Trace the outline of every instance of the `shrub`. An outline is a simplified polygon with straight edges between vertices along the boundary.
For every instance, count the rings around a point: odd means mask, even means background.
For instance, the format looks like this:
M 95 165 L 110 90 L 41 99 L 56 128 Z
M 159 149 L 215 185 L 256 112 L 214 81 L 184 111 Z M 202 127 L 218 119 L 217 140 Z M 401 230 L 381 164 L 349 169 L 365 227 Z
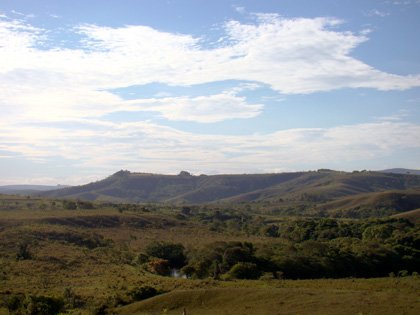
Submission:
M 73 290 L 72 288 L 67 287 L 64 289 L 63 296 L 63 302 L 65 303 L 65 307 L 70 309 L 77 308 L 83 306 L 84 303 L 81 296 L 77 295 Z
M 12 295 L 6 299 L 5 302 L 5 303 L 7 307 L 10 312 L 16 311 L 20 308 L 21 308 L 24 297 L 23 295 Z
M 26 314 L 31 315 L 49 315 L 58 314 L 63 307 L 64 303 L 63 299 L 41 296 L 29 296 L 25 299 L 24 304 L 26 308 Z
M 77 203 L 73 201 L 65 200 L 63 200 L 63 208 L 67 210 L 76 210 L 77 208 Z
M 279 235 L 279 227 L 275 225 L 271 225 L 267 227 L 265 227 L 263 228 L 262 233 L 264 236 L 271 237 L 278 237 Z
M 29 250 L 29 243 L 27 242 L 23 242 L 19 244 L 19 246 L 18 250 L 16 254 L 16 260 L 25 260 L 33 258 Z
M 156 289 L 154 287 L 146 286 L 141 286 L 143 287 L 136 288 L 130 291 L 128 295 L 132 298 L 133 301 L 140 301 L 145 299 L 150 298 L 159 294 L 161 293 Z
M 132 264 L 137 265 L 141 265 L 146 263 L 149 262 L 149 256 L 143 253 L 140 253 L 133 259 Z
M 88 201 L 82 201 L 78 200 L 76 206 L 77 208 L 82 209 L 93 209 L 95 208 L 93 203 Z
M 401 277 L 407 277 L 409 274 L 410 273 L 406 270 L 401 270 L 398 272 L 398 276 Z
M 258 268 L 256 264 L 247 262 L 239 262 L 233 266 L 229 272 L 229 275 L 237 279 L 257 279 L 261 276 L 261 272 Z

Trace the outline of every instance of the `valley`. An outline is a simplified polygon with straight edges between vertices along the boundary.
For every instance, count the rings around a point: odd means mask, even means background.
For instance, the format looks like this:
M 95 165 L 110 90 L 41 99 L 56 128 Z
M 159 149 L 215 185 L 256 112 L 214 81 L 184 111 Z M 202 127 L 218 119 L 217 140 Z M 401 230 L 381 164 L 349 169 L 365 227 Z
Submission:
M 145 176 L 149 179 L 152 175 L 115 174 L 101 182 L 46 192 L 39 196 L 0 195 L 0 314 L 150 314 L 181 314 L 184 308 L 191 314 L 270 314 L 274 311 L 280 314 L 308 313 L 317 314 L 416 314 L 420 306 L 416 295 L 420 287 L 419 268 L 420 262 L 418 212 L 420 195 L 417 175 L 401 175 L 334 173 L 328 171 L 311 174 L 247 175 L 216 178 L 218 183 L 222 180 L 235 194 L 214 194 L 218 197 L 210 202 L 186 203 L 186 199 L 174 198 L 174 188 L 179 182 L 192 180 L 169 176 L 170 188 L 165 188 L 165 182 L 150 186 L 173 196 L 160 202 L 112 202 L 108 200 L 82 198 L 86 188 L 106 189 L 104 183 L 116 181 L 119 176 L 121 186 L 128 185 L 125 176 L 136 190 L 146 185 L 142 177 L 135 187 L 130 177 Z M 61 195 L 80 191 L 77 199 Z M 201 185 L 206 197 L 210 186 Z M 171 276 L 173 269 L 180 277 Z

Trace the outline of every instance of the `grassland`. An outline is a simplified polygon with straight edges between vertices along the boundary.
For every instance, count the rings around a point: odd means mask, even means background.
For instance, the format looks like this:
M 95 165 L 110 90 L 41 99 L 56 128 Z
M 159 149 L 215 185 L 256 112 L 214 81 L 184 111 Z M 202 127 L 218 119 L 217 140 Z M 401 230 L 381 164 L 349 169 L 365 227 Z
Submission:
M 190 314 L 416 314 L 420 309 L 420 303 L 417 295 L 420 290 L 420 279 L 416 276 L 379 278 L 375 279 L 339 279 L 293 280 L 275 279 L 247 280 L 185 279 L 155 275 L 149 272 L 134 262 L 137 255 L 155 240 L 182 243 L 187 250 L 219 241 L 234 241 L 265 245 L 278 244 L 281 240 L 261 234 L 232 229 L 219 230 L 205 221 L 180 215 L 181 208 L 173 208 L 166 205 L 158 206 L 146 205 L 132 209 L 119 207 L 109 204 L 96 204 L 90 209 L 78 208 L 71 210 L 66 209 L 67 204 L 60 200 L 0 195 L 0 314 L 8 314 L 7 303 L 13 298 L 24 298 L 28 296 L 47 296 L 63 299 L 65 312 L 73 314 L 181 314 L 184 306 Z M 134 302 L 129 293 L 142 286 L 153 287 L 164 294 L 139 302 Z M 258 215 L 256 219 L 271 223 L 287 219 Z M 29 255 L 24 259 L 16 259 L 23 245 Z M 28 310 L 16 309 L 15 314 L 24 314 Z
M 410 278 L 400 279 L 385 279 L 372 279 L 316 280 L 296 281 L 284 280 L 273 283 L 248 281 L 229 285 L 232 287 L 212 288 L 193 290 L 176 290 L 172 292 L 116 309 L 116 314 L 142 314 L 146 315 L 163 314 L 175 315 L 182 314 L 183 309 L 186 309 L 188 314 L 200 315 L 223 314 L 237 315 L 250 314 L 396 314 L 417 314 L 420 307 L 420 302 L 418 298 L 419 280 Z

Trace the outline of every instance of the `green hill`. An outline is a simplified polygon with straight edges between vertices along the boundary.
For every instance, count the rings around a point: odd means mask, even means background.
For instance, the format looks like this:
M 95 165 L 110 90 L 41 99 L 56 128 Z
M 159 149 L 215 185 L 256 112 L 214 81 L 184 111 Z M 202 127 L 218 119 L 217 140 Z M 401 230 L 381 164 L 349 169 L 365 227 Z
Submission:
M 195 204 L 199 204 L 215 202 L 266 202 L 275 203 L 284 201 L 313 203 L 325 202 L 348 196 L 366 193 L 390 190 L 402 190 L 420 187 L 420 176 L 407 174 L 389 174 L 374 172 L 356 172 L 350 173 L 325 170 L 318 171 L 269 174 L 215 175 L 211 176 L 202 175 L 194 176 L 182 171 L 179 175 L 165 175 L 141 173 L 132 173 L 128 171 L 120 171 L 102 180 L 85 185 L 65 188 L 38 194 L 51 197 L 120 202 L 161 202 Z

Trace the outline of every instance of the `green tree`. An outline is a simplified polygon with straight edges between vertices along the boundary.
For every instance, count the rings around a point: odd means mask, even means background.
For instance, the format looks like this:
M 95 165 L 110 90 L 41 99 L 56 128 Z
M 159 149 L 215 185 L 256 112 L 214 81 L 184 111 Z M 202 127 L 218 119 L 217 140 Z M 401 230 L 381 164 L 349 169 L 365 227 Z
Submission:
M 179 268 L 183 267 L 186 263 L 186 257 L 184 253 L 184 247 L 182 244 L 176 243 L 157 242 L 153 242 L 147 246 L 145 250 L 146 254 L 152 257 L 160 258 L 168 261 L 171 268 Z

